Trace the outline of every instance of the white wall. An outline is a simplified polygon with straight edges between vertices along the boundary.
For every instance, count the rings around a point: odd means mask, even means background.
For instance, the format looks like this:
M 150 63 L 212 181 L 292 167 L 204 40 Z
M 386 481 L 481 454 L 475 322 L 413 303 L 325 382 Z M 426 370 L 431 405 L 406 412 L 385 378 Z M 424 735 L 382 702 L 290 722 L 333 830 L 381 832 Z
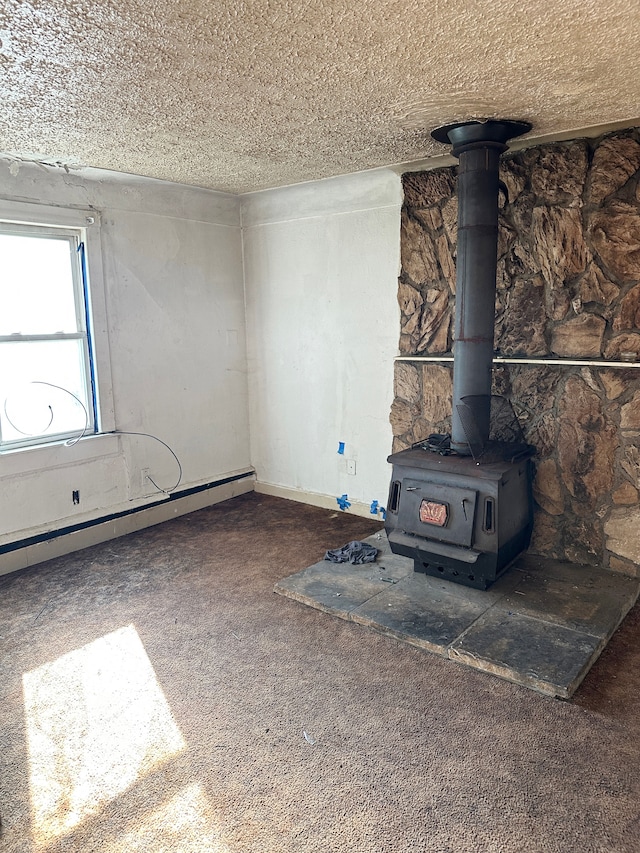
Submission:
M 116 429 L 151 433 L 171 446 L 184 467 L 181 490 L 219 479 L 250 468 L 242 251 L 238 197 L 185 186 L 91 170 L 76 172 L 0 159 L 0 199 L 96 209 L 100 214 L 108 341 L 113 395 L 113 415 Z M 58 445 L 5 453 L 0 456 L 0 545 L 130 508 L 160 496 L 142 482 L 141 469 L 147 467 L 158 484 L 166 488 L 176 483 L 177 464 L 163 446 L 150 439 L 107 436 L 84 439 L 73 447 Z M 80 505 L 73 506 L 71 491 L 80 490 Z
M 238 197 L 168 183 L 86 169 L 76 172 L 0 159 L 0 199 L 99 212 L 114 428 L 154 434 L 173 447 L 183 466 L 182 489 L 257 469 L 259 490 L 335 508 L 337 496 L 347 493 L 354 512 L 367 514 L 371 500 L 386 503 L 390 468 L 386 460 L 393 442 L 388 416 L 392 400 L 393 358 L 397 354 L 400 178 L 388 169 Z M 0 546 L 157 501 L 162 497 L 143 485 L 141 469 L 148 468 L 156 481 L 166 487 L 175 483 L 176 463 L 162 446 L 150 439 L 109 436 L 86 438 L 71 448 L 60 444 L 0 454 Z M 0 573 L 89 544 L 79 533 L 74 546 L 60 540 L 0 555 Z M 142 519 L 107 524 L 96 541 L 145 525 Z M 250 480 L 222 487 L 219 495 L 225 498 L 254 485 Z M 157 521 L 179 511 L 175 502 L 165 510 L 152 510 Z M 348 475 L 346 460 L 355 460 L 356 475 Z M 73 505 L 71 491 L 80 490 L 80 505 Z M 341 440 L 346 444 L 344 456 L 336 453 Z
M 396 279 L 399 273 L 399 233 L 402 196 L 400 177 L 390 170 L 380 170 L 243 196 L 242 204 L 250 395 L 251 456 L 256 472 L 258 490 L 337 508 L 336 497 L 347 492 L 353 511 L 366 514 L 373 499 L 385 506 L 391 469 L 385 459 L 391 451 L 392 435 L 388 417 L 393 395 L 393 357 L 397 355 L 399 320 Z M 347 474 L 346 459 L 356 460 L 356 475 Z M 344 456 L 337 453 L 340 440 L 346 444 Z

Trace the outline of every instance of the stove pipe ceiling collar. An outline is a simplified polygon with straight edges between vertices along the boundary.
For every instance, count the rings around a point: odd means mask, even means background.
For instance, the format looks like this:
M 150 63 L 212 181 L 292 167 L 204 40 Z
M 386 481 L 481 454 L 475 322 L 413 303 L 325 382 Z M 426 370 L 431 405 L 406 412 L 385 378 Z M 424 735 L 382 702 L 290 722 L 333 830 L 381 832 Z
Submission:
M 458 182 L 458 234 L 456 272 L 456 300 L 454 334 L 454 368 L 451 448 L 460 455 L 470 455 L 470 433 L 484 442 L 488 440 L 490 428 L 491 374 L 493 360 L 497 258 L 499 167 L 500 155 L 508 149 L 507 141 L 531 130 L 531 124 L 523 121 L 500 120 L 458 122 L 438 128 L 430 134 L 438 142 L 452 145 L 452 155 L 459 159 Z

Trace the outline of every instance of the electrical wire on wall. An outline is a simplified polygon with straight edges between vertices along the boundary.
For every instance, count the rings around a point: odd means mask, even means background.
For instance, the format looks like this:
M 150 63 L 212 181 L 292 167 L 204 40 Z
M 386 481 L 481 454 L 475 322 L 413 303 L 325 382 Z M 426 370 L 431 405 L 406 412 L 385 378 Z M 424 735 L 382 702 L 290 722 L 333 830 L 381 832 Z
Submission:
M 168 489 L 161 488 L 147 472 L 146 477 L 159 492 L 166 494 L 170 494 L 177 489 L 181 482 L 183 473 L 182 466 L 178 457 L 171 447 L 161 439 L 154 435 L 142 432 L 113 430 L 112 432 L 102 434 L 118 435 L 140 436 L 150 438 L 158 442 L 168 450 L 176 461 L 178 468 L 178 477 L 175 484 Z
M 32 380 L 27 384 L 32 385 L 46 386 L 63 392 L 73 398 L 80 407 L 84 415 L 84 425 L 78 435 L 65 441 L 65 446 L 71 447 L 77 443 L 83 438 L 87 431 L 89 426 L 89 414 L 86 407 L 80 398 L 68 389 L 53 383 L 41 380 Z M 20 428 L 12 419 L 7 408 L 10 396 L 4 398 L 3 408 L 5 417 L 10 426 L 17 432 L 26 437 L 32 437 L 38 435 L 45 435 L 54 421 L 54 407 L 49 403 L 43 404 L 49 413 L 49 419 L 46 425 L 40 429 L 32 431 L 26 431 Z
M 178 476 L 174 485 L 167 489 L 162 488 L 147 472 L 146 477 L 149 481 L 160 493 L 168 495 L 175 491 L 182 481 L 183 471 L 181 463 L 176 453 L 167 443 L 155 435 L 145 432 L 114 430 L 109 432 L 99 433 L 103 435 L 114 435 L 146 437 L 158 442 L 170 452 L 178 467 Z M 71 447 L 78 443 L 87 433 L 90 423 L 89 412 L 80 398 L 63 386 L 40 380 L 33 380 L 27 384 L 45 386 L 64 392 L 71 397 L 81 408 L 84 414 L 84 425 L 77 435 L 64 441 L 64 446 Z M 46 410 L 45 417 L 49 419 L 44 427 L 33 431 L 26 431 L 18 426 L 11 417 L 8 410 L 9 396 L 4 399 L 3 407 L 4 415 L 8 424 L 19 434 L 28 437 L 45 435 L 55 421 L 55 415 L 54 406 L 49 402 L 43 402 L 42 406 Z

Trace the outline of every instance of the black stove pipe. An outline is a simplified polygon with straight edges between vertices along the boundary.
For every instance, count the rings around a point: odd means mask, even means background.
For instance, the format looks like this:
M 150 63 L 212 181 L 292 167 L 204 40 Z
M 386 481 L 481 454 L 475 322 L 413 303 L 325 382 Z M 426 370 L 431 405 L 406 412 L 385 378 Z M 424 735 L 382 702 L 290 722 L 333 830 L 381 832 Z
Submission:
M 489 120 L 448 125 L 434 130 L 431 135 L 439 142 L 452 144 L 452 155 L 459 159 L 458 182 L 458 228 L 456 274 L 456 301 L 454 335 L 454 368 L 451 449 L 460 455 L 470 456 L 473 441 L 483 445 L 488 441 L 490 429 L 491 373 L 493 360 L 497 261 L 499 167 L 500 155 L 508 148 L 507 141 L 531 130 L 531 125 L 525 122 Z

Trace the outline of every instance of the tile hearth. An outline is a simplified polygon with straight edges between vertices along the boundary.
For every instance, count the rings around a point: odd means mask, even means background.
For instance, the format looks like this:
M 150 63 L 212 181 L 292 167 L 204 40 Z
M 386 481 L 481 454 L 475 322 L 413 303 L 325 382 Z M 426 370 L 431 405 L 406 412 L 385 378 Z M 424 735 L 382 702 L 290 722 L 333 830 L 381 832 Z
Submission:
M 570 698 L 637 599 L 640 591 L 640 581 L 603 569 L 572 564 L 524 554 L 488 591 L 476 590 L 414 572 L 412 560 L 392 554 L 384 531 L 363 540 L 378 548 L 377 562 L 358 566 L 321 561 L 277 583 L 273 591 L 327 613 L 354 622 L 475 669 L 487 672 L 553 697 Z

